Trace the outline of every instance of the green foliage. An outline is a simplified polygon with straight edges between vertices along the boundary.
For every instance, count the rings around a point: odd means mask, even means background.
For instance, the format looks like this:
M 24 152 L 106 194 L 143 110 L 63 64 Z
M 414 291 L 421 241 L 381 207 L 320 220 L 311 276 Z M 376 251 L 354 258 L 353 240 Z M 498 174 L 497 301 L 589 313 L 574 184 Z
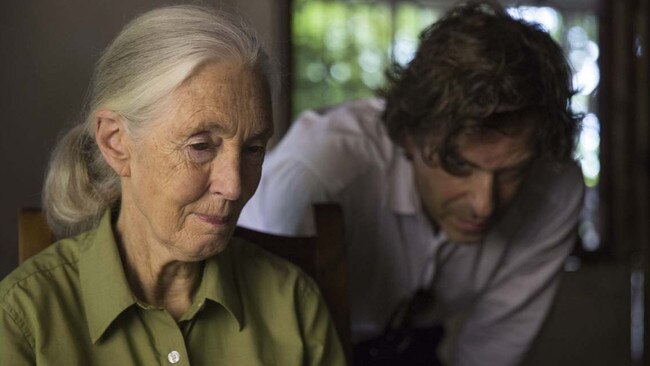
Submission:
M 406 3 L 398 5 L 394 19 L 388 3 L 374 3 L 334 1 L 297 0 L 294 4 L 293 20 L 294 70 L 293 117 L 304 110 L 338 103 L 348 100 L 365 97 L 373 94 L 384 83 L 384 71 L 391 61 L 394 49 L 401 50 L 405 59 L 409 59 L 409 52 L 416 49 L 419 32 L 437 18 L 437 11 Z

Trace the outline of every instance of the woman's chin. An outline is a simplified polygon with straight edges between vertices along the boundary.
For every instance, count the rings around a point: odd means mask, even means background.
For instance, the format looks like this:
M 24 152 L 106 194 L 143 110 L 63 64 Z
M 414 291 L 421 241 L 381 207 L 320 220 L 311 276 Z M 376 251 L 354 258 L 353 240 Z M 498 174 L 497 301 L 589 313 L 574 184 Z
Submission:
M 186 255 L 189 261 L 202 261 L 219 254 L 227 248 L 228 241 L 216 239 L 211 241 L 207 240 L 204 242 L 190 244 L 190 248 L 187 248 Z

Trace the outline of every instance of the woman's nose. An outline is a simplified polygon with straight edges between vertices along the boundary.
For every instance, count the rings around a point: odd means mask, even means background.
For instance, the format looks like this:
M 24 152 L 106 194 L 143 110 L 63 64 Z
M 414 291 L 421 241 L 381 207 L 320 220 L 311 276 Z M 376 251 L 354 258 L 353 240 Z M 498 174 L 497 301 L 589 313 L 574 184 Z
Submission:
M 211 167 L 210 180 L 210 193 L 222 196 L 224 199 L 232 201 L 238 200 L 241 196 L 242 190 L 241 167 L 241 155 L 233 152 L 229 153 L 224 152 L 216 157 Z

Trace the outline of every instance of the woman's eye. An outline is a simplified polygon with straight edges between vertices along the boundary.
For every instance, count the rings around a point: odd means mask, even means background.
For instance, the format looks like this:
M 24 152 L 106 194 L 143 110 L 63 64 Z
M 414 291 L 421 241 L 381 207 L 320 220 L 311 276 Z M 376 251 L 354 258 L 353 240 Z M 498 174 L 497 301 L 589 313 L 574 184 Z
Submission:
M 214 144 L 209 141 L 197 141 L 199 142 L 194 142 L 187 145 L 189 158 L 192 161 L 199 164 L 207 162 L 211 160 L 214 154 L 215 150 Z
M 194 143 L 190 145 L 190 148 L 196 151 L 203 151 L 207 150 L 211 148 L 211 144 L 207 142 L 197 142 L 199 143 Z
M 246 152 L 254 154 L 264 153 L 265 151 L 265 147 L 261 146 L 251 146 L 246 149 Z
M 252 161 L 256 163 L 261 163 L 261 161 L 263 161 L 265 154 L 266 150 L 265 146 L 250 146 L 245 148 L 244 153 L 246 158 L 250 161 Z

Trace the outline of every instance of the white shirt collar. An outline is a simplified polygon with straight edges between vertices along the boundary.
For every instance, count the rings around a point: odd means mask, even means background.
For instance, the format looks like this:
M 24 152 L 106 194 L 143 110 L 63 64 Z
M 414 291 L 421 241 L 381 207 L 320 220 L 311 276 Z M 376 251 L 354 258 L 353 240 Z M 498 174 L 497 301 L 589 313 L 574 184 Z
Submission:
M 407 215 L 416 215 L 421 209 L 421 204 L 414 180 L 412 163 L 405 157 L 404 150 L 398 146 L 391 166 L 388 171 L 389 187 L 389 203 L 391 208 L 396 214 Z

